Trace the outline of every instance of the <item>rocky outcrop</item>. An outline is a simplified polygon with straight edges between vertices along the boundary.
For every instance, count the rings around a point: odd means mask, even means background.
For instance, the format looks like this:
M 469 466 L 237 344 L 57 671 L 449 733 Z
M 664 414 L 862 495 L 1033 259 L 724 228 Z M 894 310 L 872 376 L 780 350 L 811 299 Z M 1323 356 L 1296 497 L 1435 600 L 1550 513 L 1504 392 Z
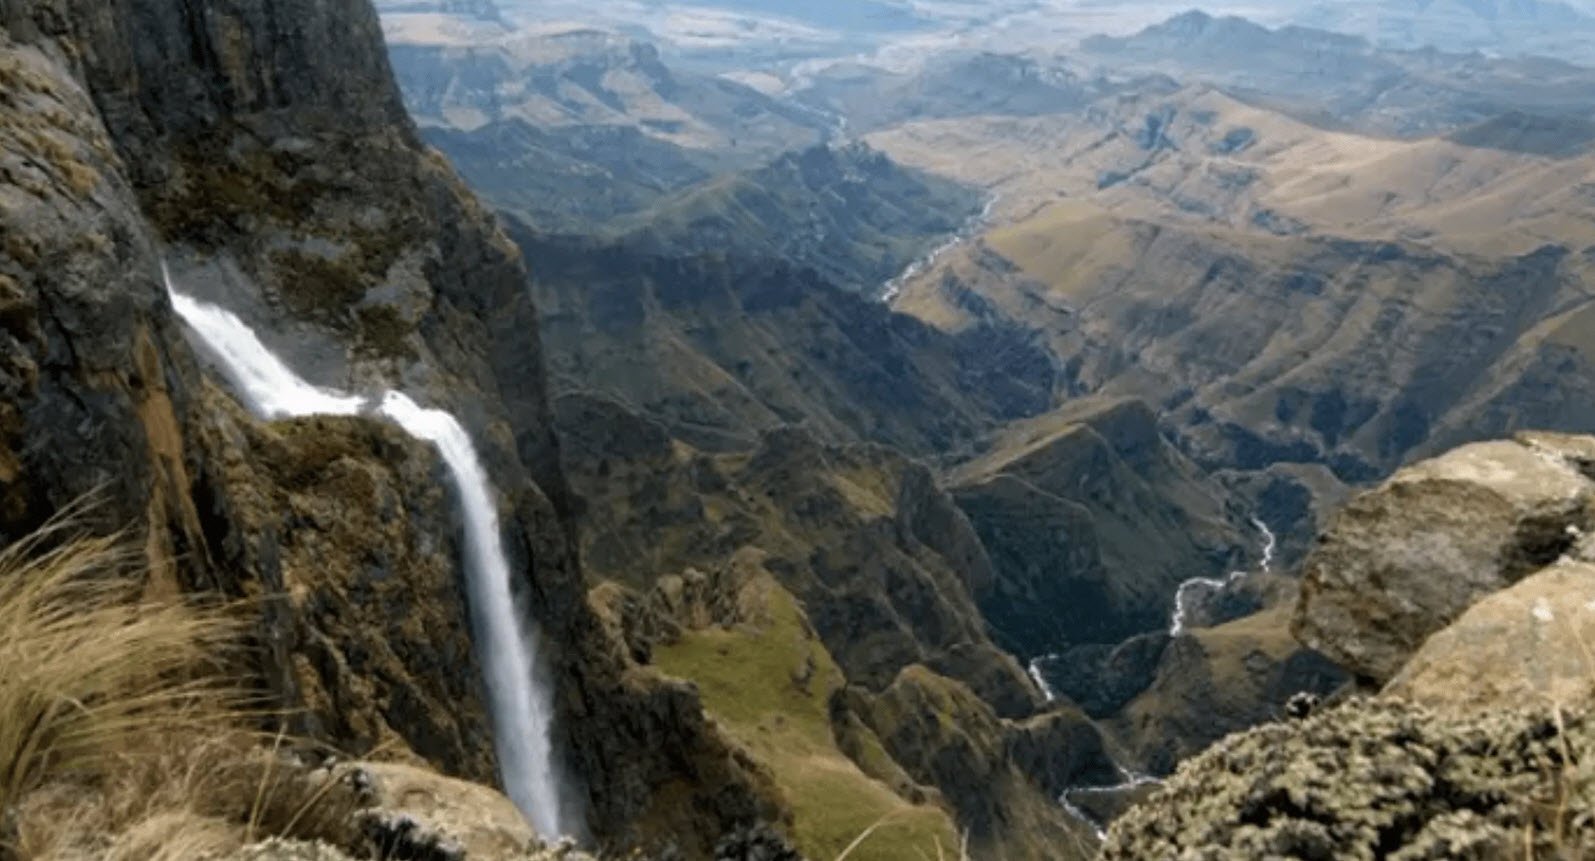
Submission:
M 606 399 L 572 393 L 557 401 L 562 429 L 567 430 L 566 465 L 582 501 L 581 539 L 591 572 L 646 593 L 689 568 L 711 573 L 733 566 L 750 550 L 757 550 L 769 571 L 803 603 L 811 622 L 852 683 L 880 690 L 906 666 L 926 663 L 967 683 L 1009 717 L 1031 713 L 1040 698 L 1015 660 L 994 646 L 970 594 L 988 586 L 992 570 L 977 537 L 927 469 L 883 447 L 826 445 L 802 429 L 771 431 L 751 454 L 712 455 L 671 440 L 660 426 Z
M 1585 474 L 1588 444 L 1578 438 L 1526 433 L 1516 441 L 1475 444 L 1402 470 L 1376 490 L 1356 498 L 1342 511 L 1306 563 L 1294 630 L 1300 640 L 1360 676 L 1377 683 L 1388 682 L 1429 636 L 1449 624 L 1479 599 L 1512 584 L 1573 549 L 1579 535 L 1595 526 L 1595 485 Z
M 1272 724 L 1229 739 L 1185 765 L 1163 789 L 1114 824 L 1099 858 L 1105 861 L 1154 858 L 1249 859 L 1268 857 L 1356 859 L 1495 859 L 1527 852 L 1533 857 L 1584 857 L 1595 848 L 1588 765 L 1595 736 L 1586 718 L 1505 711 L 1452 717 L 1403 703 L 1358 701 L 1296 723 Z
M 1117 711 L 1108 726 L 1139 771 L 1160 775 L 1171 773 L 1177 764 L 1203 751 L 1223 737 L 1283 717 L 1290 698 L 1304 693 L 1325 697 L 1345 683 L 1347 674 L 1322 656 L 1304 648 L 1289 636 L 1288 608 L 1281 606 L 1227 624 L 1196 630 L 1169 643 L 1142 691 Z
M 221 856 L 205 855 L 211 861 L 348 861 L 352 858 L 372 857 L 428 861 L 590 861 L 591 857 L 567 844 L 550 845 L 538 838 L 509 798 L 483 785 L 443 777 L 427 769 L 387 762 L 337 763 L 323 773 L 340 786 L 354 788 L 360 796 L 346 845 L 275 838 L 251 844 Z
M 1182 766 L 1163 788 L 1113 826 L 1102 858 L 1183 857 L 1496 858 L 1523 853 L 1537 857 L 1583 857 L 1595 850 L 1595 820 L 1587 815 L 1595 741 L 1587 711 L 1595 700 L 1588 643 L 1595 627 L 1595 559 L 1587 523 L 1595 438 L 1526 432 L 1513 441 L 1469 446 L 1411 467 L 1351 503 L 1309 559 L 1295 626 L 1374 683 L 1390 679 L 1377 700 L 1358 699 L 1307 717 L 1231 736 Z M 1293 700 L 1286 712 L 1298 719 L 1312 704 Z
M 1384 689 L 1384 694 L 1438 709 L 1485 711 L 1529 706 L 1577 708 L 1595 700 L 1595 656 L 1589 645 L 1595 642 L 1595 564 L 1564 560 L 1478 602 L 1453 623 L 1428 639 Z
M 1043 709 L 1040 696 L 1013 658 L 992 643 L 972 595 L 991 587 L 992 567 L 965 516 L 925 468 L 881 447 L 825 445 L 802 429 L 770 432 L 750 454 L 713 455 L 671 439 L 662 426 L 602 397 L 570 394 L 556 402 L 562 428 L 569 429 L 564 456 L 583 511 L 581 536 L 594 573 L 612 580 L 592 590 L 602 617 L 635 656 L 702 685 L 715 718 L 734 727 L 759 758 L 771 762 L 794 804 L 796 835 L 814 845 L 814 817 L 833 824 L 832 805 L 816 805 L 803 788 L 814 767 L 794 769 L 789 748 L 772 744 L 813 708 L 805 699 L 780 700 L 783 719 L 749 727 L 770 675 L 791 675 L 810 694 L 833 665 L 839 694 L 827 704 L 827 735 L 856 767 L 911 805 L 941 804 L 981 850 L 975 857 L 1009 858 L 1058 857 L 1057 840 L 1070 841 L 1066 856 L 1088 854 L 1090 835 L 1054 801 L 1067 786 L 1118 779 L 1099 732 L 1086 716 L 1072 708 Z M 824 654 L 809 661 L 789 654 L 791 630 L 764 620 L 768 579 L 797 601 Z
M 452 773 L 490 782 L 496 773 L 489 726 L 472 645 L 454 535 L 455 515 L 435 452 L 393 427 L 357 418 L 313 418 L 263 425 L 254 422 L 222 392 L 206 387 L 193 431 L 206 454 L 199 475 L 209 497 L 210 549 L 218 572 L 251 572 L 202 585 L 262 603 L 258 637 L 267 686 L 301 708 L 292 715 L 297 736 L 337 740 L 348 750 L 370 750 L 395 744 Z

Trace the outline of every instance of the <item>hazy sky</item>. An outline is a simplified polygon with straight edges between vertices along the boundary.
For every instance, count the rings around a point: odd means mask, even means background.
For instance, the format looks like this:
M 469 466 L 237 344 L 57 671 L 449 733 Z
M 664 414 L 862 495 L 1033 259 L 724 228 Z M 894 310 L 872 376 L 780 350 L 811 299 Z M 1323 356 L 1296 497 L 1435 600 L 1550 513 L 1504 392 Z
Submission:
M 1480 50 L 1505 54 L 1540 53 L 1587 62 L 1595 51 L 1595 0 L 1174 0 L 764 0 L 496 0 L 506 16 L 520 24 L 535 25 L 563 22 L 602 26 L 657 41 L 668 51 L 734 65 L 783 64 L 810 57 L 926 51 L 945 46 L 1005 50 L 1046 49 L 1066 51 L 1081 37 L 1097 33 L 1126 34 L 1198 6 L 1211 13 L 1239 15 L 1267 25 L 1302 24 L 1365 36 L 1390 46 L 1410 48 L 1432 45 L 1449 50 Z M 385 0 L 389 4 L 416 0 Z

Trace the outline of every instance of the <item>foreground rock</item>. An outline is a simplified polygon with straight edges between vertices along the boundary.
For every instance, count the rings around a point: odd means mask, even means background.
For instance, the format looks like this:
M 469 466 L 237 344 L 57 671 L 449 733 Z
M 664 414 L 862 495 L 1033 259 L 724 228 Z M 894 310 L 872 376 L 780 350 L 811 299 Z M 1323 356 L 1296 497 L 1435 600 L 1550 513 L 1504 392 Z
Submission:
M 1450 626 L 1431 637 L 1389 685 L 1384 693 L 1433 707 L 1482 710 L 1528 706 L 1551 707 L 1590 703 L 1595 673 L 1595 565 L 1567 560 L 1533 575 L 1514 586 L 1481 601 Z
M 1512 857 L 1576 858 L 1595 850 L 1595 822 L 1588 813 L 1595 798 L 1588 765 L 1595 736 L 1588 719 L 1545 712 L 1449 716 L 1404 703 L 1357 701 L 1298 723 L 1272 724 L 1232 738 L 1184 765 L 1166 786 L 1114 824 L 1099 858 L 1222 861 L 1263 858 L 1380 859 L 1488 859 Z
M 1449 624 L 1478 599 L 1510 585 L 1568 553 L 1595 518 L 1595 486 L 1581 470 L 1578 439 L 1544 434 L 1468 446 L 1403 470 L 1379 488 L 1350 502 L 1307 560 L 1293 631 L 1302 642 L 1364 678 L 1379 684 L 1388 681 L 1429 636 Z

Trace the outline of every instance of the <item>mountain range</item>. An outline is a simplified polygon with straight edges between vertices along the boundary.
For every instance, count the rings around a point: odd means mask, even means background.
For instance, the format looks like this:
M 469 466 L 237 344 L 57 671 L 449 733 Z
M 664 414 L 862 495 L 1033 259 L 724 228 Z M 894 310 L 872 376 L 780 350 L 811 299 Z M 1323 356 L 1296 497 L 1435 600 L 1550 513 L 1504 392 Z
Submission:
M 1540 686 L 1588 699 L 1577 640 L 1595 546 L 1595 407 L 1595 142 L 1589 70 L 1517 48 L 1575 51 L 1588 11 L 1548 1 L 1387 4 L 1392 30 L 1361 32 L 1366 4 L 1254 7 L 1264 20 L 1092 3 L 496 2 L 469 0 L 11 1 L 0 5 L 0 531 L 0 654 L 22 655 L 0 685 L 0 730 L 110 717 L 83 748 L 0 731 L 0 855 L 218 858 L 584 858 L 562 835 L 607 858 L 1079 859 L 1194 852 L 1204 857 L 1450 855 L 1582 838 L 1590 823 L 1557 805 L 1583 795 L 1584 717 L 1542 707 Z M 110 654 L 62 673 L 49 661 L 145 631 L 144 619 L 211 619 L 161 627 L 155 646 L 189 658 L 151 670 Z M 1325 792 L 1305 815 L 1291 776 L 1305 767 Z M 64 625 L 104 610 L 112 621 L 98 636 Z M 25 635 L 80 640 L 29 652 Z

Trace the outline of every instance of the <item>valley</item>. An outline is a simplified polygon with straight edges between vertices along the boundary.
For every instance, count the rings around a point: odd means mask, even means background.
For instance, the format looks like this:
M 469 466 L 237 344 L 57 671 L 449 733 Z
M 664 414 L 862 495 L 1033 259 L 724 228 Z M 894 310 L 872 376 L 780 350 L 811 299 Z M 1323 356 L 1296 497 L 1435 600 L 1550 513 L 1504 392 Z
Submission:
M 1595 6 L 1585 0 L 1133 3 L 1086 0 L 873 0 L 792 5 L 761 0 L 262 0 L 257 4 L 14 0 L 0 17 L 0 545 L 0 657 L 30 665 L 19 619 L 71 620 L 74 605 L 167 620 L 185 660 L 133 681 L 206 706 L 191 749 L 130 756 L 152 741 L 137 719 L 113 723 L 92 757 L 31 756 L 8 728 L 116 711 L 91 672 L 1 694 L 0 861 L 490 859 L 1079 861 L 1213 848 L 1212 858 L 1327 857 L 1369 846 L 1434 858 L 1577 838 L 1589 824 L 1546 800 L 1588 797 L 1583 747 L 1545 766 L 1552 740 L 1588 741 L 1581 713 L 1486 719 L 1454 708 L 1573 687 L 1575 651 L 1517 627 L 1576 616 L 1595 543 L 1595 310 Z M 1279 785 L 1283 752 L 1305 751 L 1327 785 L 1373 778 L 1375 799 L 1335 794 L 1322 829 Z M 31 596 L 2 579 L 121 549 Z M 1438 775 L 1426 739 L 1490 773 L 1489 780 Z M 187 712 L 135 691 L 130 713 L 181 723 Z M 1461 685 L 1472 656 L 1509 670 Z M 298 812 L 271 820 L 280 788 Z M 92 839 L 59 827 L 104 820 Z
M 1104 754 L 1083 772 L 1021 772 L 1028 789 L 1005 797 L 1032 836 L 1062 827 L 1085 841 L 1157 781 L 1124 781 L 1122 773 L 1161 775 L 1226 734 L 1276 717 L 1295 693 L 1330 694 L 1347 675 L 1289 635 L 1297 566 L 1347 495 L 1415 459 L 1526 427 L 1591 430 L 1595 414 L 1577 394 L 1595 383 L 1582 312 L 1594 298 L 1595 72 L 1560 60 L 1465 53 L 1379 37 L 1296 27 L 1293 12 L 1271 8 L 1255 22 L 1194 11 L 1111 25 L 1081 4 L 1055 24 L 1095 23 L 1069 50 L 1034 50 L 1031 42 L 938 44 L 938 32 L 998 33 L 1036 10 L 925 5 L 846 28 L 867 52 L 806 30 L 789 55 L 748 44 L 696 44 L 656 18 L 629 18 L 660 50 L 561 35 L 557 61 L 472 75 L 474 91 L 454 86 L 477 60 L 423 47 L 390 22 L 398 79 L 429 137 L 500 210 L 531 269 L 588 574 L 606 602 L 654 606 L 648 592 L 685 575 L 715 607 L 715 584 L 751 565 L 797 601 L 849 693 L 830 719 L 845 752 L 866 767 L 849 738 L 909 677 L 959 686 L 1002 721 L 1079 710 Z M 916 804 L 927 785 L 990 857 L 1028 857 L 1038 848 L 959 797 L 963 789 L 887 734 L 865 770 Z M 713 614 L 659 644 L 733 634 L 757 651 L 759 625 Z M 756 5 L 728 4 L 692 13 L 813 25 Z M 523 99 L 522 80 L 563 100 L 558 120 Z M 711 76 L 727 112 L 715 113 L 696 74 Z M 577 218 L 550 207 L 613 200 Z M 1036 796 L 1066 797 L 1036 822 Z M 1022 766 L 1001 753 L 979 770 Z M 490 91 L 500 114 L 472 113 Z M 505 18 L 547 16 L 505 4 Z M 921 709 L 953 707 L 920 691 Z

